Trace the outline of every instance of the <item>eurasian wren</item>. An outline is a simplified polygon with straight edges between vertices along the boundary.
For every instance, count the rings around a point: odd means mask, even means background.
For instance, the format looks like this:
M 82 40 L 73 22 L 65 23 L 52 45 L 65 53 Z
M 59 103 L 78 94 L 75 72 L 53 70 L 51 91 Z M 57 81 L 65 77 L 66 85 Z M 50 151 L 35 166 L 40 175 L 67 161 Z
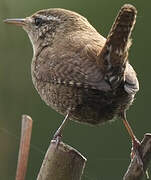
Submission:
M 134 6 L 126 4 L 122 7 L 106 39 L 96 31 L 96 30 L 87 20 L 87 19 L 77 13 L 68 10 L 56 8 L 57 9 L 48 9 L 39 11 L 32 15 L 24 19 L 9 19 L 5 20 L 6 23 L 15 24 L 22 27 L 27 33 L 32 43 L 34 52 L 31 68 L 32 78 L 34 85 L 41 97 L 46 103 L 48 105 L 60 113 L 67 116 L 69 119 L 84 123 L 94 124 L 100 124 L 111 120 L 116 116 L 121 117 L 131 137 L 134 144 L 134 150 L 139 143 L 133 133 L 126 119 L 126 111 L 133 101 L 136 93 L 139 89 L 139 84 L 134 70 L 128 60 L 128 51 L 131 44 L 130 36 L 136 20 L 136 16 L 137 12 Z M 60 128 L 56 133 L 55 138 L 59 135 L 65 122 L 64 121 Z

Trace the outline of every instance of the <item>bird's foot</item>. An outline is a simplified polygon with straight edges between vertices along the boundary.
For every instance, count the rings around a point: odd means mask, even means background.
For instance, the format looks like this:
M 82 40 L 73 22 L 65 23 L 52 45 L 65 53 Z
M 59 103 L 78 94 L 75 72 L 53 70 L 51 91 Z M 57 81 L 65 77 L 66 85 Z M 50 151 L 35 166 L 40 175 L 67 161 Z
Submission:
M 137 162 L 138 164 L 141 168 L 143 171 L 143 163 L 140 151 L 140 143 L 136 138 L 132 140 L 132 144 L 131 155 L 131 159 L 133 159 L 136 155 Z
M 65 127 L 68 122 L 69 117 L 68 119 L 69 114 L 70 113 L 68 113 L 60 126 L 55 133 L 53 137 L 53 141 L 57 142 L 56 143 L 56 148 L 58 148 L 60 141 L 61 143 L 62 137 L 62 133 Z
M 61 135 L 60 131 L 57 130 L 54 135 L 53 138 L 53 142 L 54 140 L 56 144 L 56 148 L 58 148 L 60 141 L 61 143 L 62 137 L 62 133 Z

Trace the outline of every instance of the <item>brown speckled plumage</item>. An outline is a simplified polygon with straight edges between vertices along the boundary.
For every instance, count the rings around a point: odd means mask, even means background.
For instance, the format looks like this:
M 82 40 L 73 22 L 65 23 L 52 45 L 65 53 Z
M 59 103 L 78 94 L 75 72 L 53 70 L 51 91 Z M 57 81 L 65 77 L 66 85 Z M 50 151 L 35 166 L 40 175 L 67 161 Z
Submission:
M 130 37 L 136 20 L 136 16 L 137 12 L 134 6 L 127 4 L 121 8 L 113 25 L 106 39 L 97 32 L 84 17 L 74 12 L 63 9 L 48 9 L 39 11 L 31 16 L 24 19 L 8 19 L 4 22 L 22 26 L 28 34 L 33 46 L 34 53 L 31 68 L 32 78 L 34 85 L 41 97 L 47 104 L 58 112 L 66 116 L 61 125 L 56 132 L 53 139 L 59 143 L 64 128 L 69 119 L 70 119 L 80 122 L 96 125 L 111 120 L 117 116 L 121 118 L 132 140 L 132 154 L 136 156 L 139 164 L 143 168 L 143 163 L 139 151 L 140 143 L 135 136 L 126 118 L 126 111 L 132 103 L 135 95 L 139 88 L 139 84 L 134 70 L 128 60 L 128 53 L 131 43 Z
M 134 70 L 128 61 L 128 52 L 130 45 L 130 37 L 136 18 L 136 9 L 131 5 L 124 5 L 121 9 L 111 29 L 107 39 L 100 35 L 87 20 L 86 18 L 74 12 L 63 9 L 52 9 L 42 10 L 37 12 L 31 16 L 21 20 L 6 20 L 6 22 L 21 25 L 28 34 L 33 46 L 34 53 L 31 68 L 33 83 L 41 97 L 46 103 L 48 105 L 63 115 L 70 113 L 69 118 L 80 122 L 84 122 L 92 124 L 98 124 L 112 119 L 116 116 L 122 116 L 124 113 L 132 103 L 135 95 L 139 88 L 138 81 Z
M 107 41 L 90 25 L 86 19 L 79 15 L 70 11 L 59 9 L 49 9 L 51 10 L 37 12 L 34 16 L 43 15 L 50 16 L 57 16 L 61 23 L 56 25 L 56 29 L 53 34 L 50 29 L 48 40 L 51 40 L 51 44 L 41 46 L 41 51 L 36 51 L 32 63 L 32 76 L 34 84 L 42 99 L 50 106 L 61 114 L 66 115 L 68 110 L 71 112 L 69 118 L 78 121 L 93 124 L 98 124 L 113 119 L 114 116 L 118 116 L 132 104 L 135 94 L 138 89 L 138 83 L 135 72 L 127 60 L 129 39 L 135 20 L 136 14 L 132 11 L 124 17 L 120 14 L 121 18 L 125 19 L 125 23 L 118 17 L 108 37 Z M 109 60 L 111 64 L 110 65 L 106 62 L 103 62 Z M 116 31 L 121 34 L 117 35 Z M 45 42 L 46 38 L 41 41 Z M 47 25 L 51 27 L 51 23 Z

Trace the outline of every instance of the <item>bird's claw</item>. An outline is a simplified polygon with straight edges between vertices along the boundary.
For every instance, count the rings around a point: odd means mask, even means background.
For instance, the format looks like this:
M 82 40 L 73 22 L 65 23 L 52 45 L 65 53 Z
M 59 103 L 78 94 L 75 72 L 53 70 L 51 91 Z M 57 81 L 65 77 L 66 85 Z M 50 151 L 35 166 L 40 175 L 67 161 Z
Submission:
M 132 160 L 135 156 L 136 157 L 138 165 L 139 165 L 142 170 L 142 172 L 144 167 L 143 166 L 143 162 L 140 151 L 140 142 L 136 139 L 135 138 L 132 142 L 131 158 Z
M 56 148 L 58 148 L 60 141 L 61 143 L 62 136 L 59 132 L 58 134 L 58 130 L 53 137 L 53 139 L 56 143 Z

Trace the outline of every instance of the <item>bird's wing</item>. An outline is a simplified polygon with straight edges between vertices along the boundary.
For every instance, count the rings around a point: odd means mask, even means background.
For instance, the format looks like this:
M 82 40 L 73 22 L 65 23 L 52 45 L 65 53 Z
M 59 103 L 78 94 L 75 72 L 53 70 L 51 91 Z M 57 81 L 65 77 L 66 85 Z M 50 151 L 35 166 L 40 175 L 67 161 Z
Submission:
M 136 74 L 132 66 L 128 63 L 127 63 L 125 71 L 125 83 L 124 87 L 125 91 L 129 94 L 135 94 L 139 89 L 139 84 L 138 80 L 136 76 Z
M 36 70 L 34 74 L 35 74 L 36 78 L 44 82 L 51 82 L 59 84 L 63 84 L 68 86 L 72 86 L 90 88 L 99 90 L 104 91 L 108 91 L 113 90 L 109 82 L 108 84 L 108 80 L 105 80 L 104 76 L 102 73 L 102 71 L 98 65 L 93 57 L 93 53 L 89 54 L 89 56 L 81 56 L 77 53 L 74 54 L 76 55 L 60 56 L 56 56 L 58 55 L 52 56 L 48 55 L 47 57 L 41 56 L 39 56 L 40 60 L 38 60 L 39 62 L 37 67 L 36 65 Z M 129 94 L 135 94 L 139 89 L 139 84 L 137 79 L 136 74 L 132 66 L 128 63 L 127 62 L 126 67 L 124 74 L 125 78 L 124 90 Z M 46 60 L 44 62 L 44 59 L 48 59 Z
M 35 68 L 37 69 L 35 72 L 36 78 L 42 81 L 58 83 L 59 84 L 64 84 L 70 86 L 82 87 L 96 89 L 104 91 L 112 90 L 109 84 L 104 80 L 103 75 L 100 68 L 95 61 L 95 60 L 82 56 L 77 53 L 74 54 L 76 55 L 65 55 L 61 57 L 56 55 L 52 56 L 48 55 L 48 56 L 44 58 L 48 60 L 43 60 L 44 57 L 40 57 L 42 58 L 39 62 L 40 64 Z

